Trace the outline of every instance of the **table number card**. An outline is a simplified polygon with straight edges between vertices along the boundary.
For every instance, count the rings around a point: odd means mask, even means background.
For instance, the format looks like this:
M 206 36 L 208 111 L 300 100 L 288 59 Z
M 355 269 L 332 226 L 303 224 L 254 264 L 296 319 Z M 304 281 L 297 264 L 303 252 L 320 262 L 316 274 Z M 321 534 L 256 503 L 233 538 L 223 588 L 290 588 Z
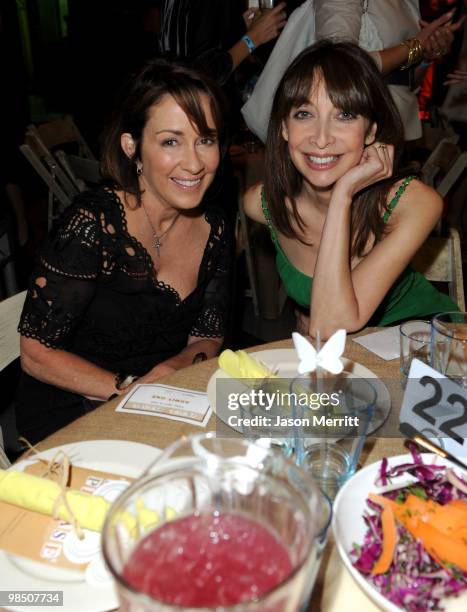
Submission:
M 467 458 L 467 390 L 419 360 L 415 359 L 412 362 L 400 414 L 400 422 L 410 424 L 419 432 L 458 458 Z

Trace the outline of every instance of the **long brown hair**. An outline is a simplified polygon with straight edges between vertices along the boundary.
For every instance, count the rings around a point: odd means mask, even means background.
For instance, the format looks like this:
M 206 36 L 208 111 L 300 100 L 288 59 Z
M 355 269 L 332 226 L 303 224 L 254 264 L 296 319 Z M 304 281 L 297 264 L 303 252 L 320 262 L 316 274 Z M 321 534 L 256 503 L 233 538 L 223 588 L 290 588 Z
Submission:
M 113 118 L 105 134 L 101 156 L 101 172 L 105 181 L 114 187 L 135 196 L 137 205 L 141 205 L 141 192 L 136 171 L 136 162 L 140 157 L 143 130 L 148 120 L 151 107 L 159 102 L 166 95 L 171 95 L 183 110 L 202 136 L 217 137 L 223 156 L 226 146 L 226 138 L 224 118 L 225 112 L 225 103 L 222 92 L 215 82 L 197 70 L 178 60 L 171 61 L 167 58 L 157 58 L 146 63 L 140 72 L 129 80 Z M 122 133 L 131 133 L 136 146 L 134 154 L 130 159 L 121 148 L 120 140 Z M 201 102 L 202 93 L 208 96 L 216 130 L 209 128 Z
M 351 255 L 362 256 L 369 237 L 373 234 L 377 242 L 383 236 L 385 228 L 383 216 L 387 206 L 387 195 L 395 180 L 404 173 L 397 170 L 403 139 L 403 127 L 398 111 L 384 82 L 372 58 L 355 44 L 344 42 L 339 43 L 323 40 L 303 51 L 290 65 L 279 84 L 274 99 L 266 143 L 264 191 L 274 226 L 285 236 L 301 240 L 292 222 L 303 232 L 305 225 L 297 210 L 296 200 L 302 189 L 303 178 L 293 164 L 288 151 L 288 145 L 282 135 L 282 126 L 292 110 L 307 102 L 313 86 L 319 79 L 323 79 L 330 99 L 334 106 L 344 111 L 365 117 L 372 124 L 377 123 L 376 140 L 395 146 L 395 171 L 391 178 L 377 183 L 359 192 L 354 199 L 351 216 Z M 290 202 L 291 210 L 284 203 L 287 198 Z

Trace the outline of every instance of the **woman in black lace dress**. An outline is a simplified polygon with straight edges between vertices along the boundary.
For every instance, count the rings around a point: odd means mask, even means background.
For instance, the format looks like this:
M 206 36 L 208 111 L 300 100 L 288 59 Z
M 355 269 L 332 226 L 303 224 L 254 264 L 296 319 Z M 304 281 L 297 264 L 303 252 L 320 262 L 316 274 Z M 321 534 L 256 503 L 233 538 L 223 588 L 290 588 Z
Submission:
M 132 381 L 151 382 L 198 359 L 216 356 L 221 346 L 227 309 L 229 247 L 223 213 L 213 209 L 202 212 L 199 205 L 216 175 L 224 134 L 221 109 L 217 88 L 191 68 L 157 59 L 146 66 L 133 82 L 105 140 L 101 167 L 108 186 L 80 194 L 58 221 L 38 259 L 20 323 L 23 376 L 18 393 L 17 410 L 18 430 L 34 443 L 88 411 L 117 392 L 127 390 Z

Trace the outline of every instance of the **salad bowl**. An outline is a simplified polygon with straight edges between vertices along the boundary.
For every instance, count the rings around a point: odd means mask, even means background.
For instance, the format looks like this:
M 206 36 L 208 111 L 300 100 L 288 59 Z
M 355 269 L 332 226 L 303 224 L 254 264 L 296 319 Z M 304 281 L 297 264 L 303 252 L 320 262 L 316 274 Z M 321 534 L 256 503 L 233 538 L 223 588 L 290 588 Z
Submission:
M 333 533 L 339 555 L 345 567 L 357 584 L 365 593 L 379 608 L 388 612 L 397 612 L 405 608 L 394 603 L 382 594 L 378 589 L 355 565 L 358 555 L 354 553 L 355 545 L 361 546 L 369 529 L 364 519 L 365 513 L 371 512 L 367 504 L 369 493 L 380 495 L 389 491 L 421 483 L 417 478 L 406 472 L 391 478 L 382 486 L 380 477 L 382 461 L 378 461 L 358 471 L 341 489 L 336 497 L 333 509 L 334 515 L 332 526 Z M 436 609 L 443 609 L 449 612 L 458 612 L 467 610 L 467 589 L 455 597 L 443 597 L 440 602 L 441 607 Z M 425 453 L 421 455 L 424 464 L 428 466 L 436 466 L 447 468 L 440 471 L 443 475 L 448 467 L 452 469 L 452 463 L 434 454 Z M 414 464 L 414 459 L 411 454 L 392 457 L 387 460 L 387 469 L 404 464 Z M 467 480 L 467 474 L 455 469 L 455 474 L 464 480 Z M 418 588 L 415 584 L 414 591 Z

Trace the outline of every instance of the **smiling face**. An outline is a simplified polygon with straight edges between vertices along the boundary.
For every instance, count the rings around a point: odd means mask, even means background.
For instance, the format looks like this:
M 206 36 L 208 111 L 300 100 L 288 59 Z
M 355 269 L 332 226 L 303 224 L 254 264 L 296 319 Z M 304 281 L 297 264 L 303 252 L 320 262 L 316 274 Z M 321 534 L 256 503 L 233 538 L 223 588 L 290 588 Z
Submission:
M 217 137 L 210 135 L 201 135 L 190 121 L 186 113 L 171 95 L 165 95 L 160 101 L 149 109 L 148 118 L 142 134 L 139 158 L 135 164 L 142 170 L 139 176 L 140 189 L 144 192 L 143 198 L 153 198 L 164 208 L 174 208 L 180 210 L 189 210 L 199 205 L 206 191 L 213 180 L 219 164 L 220 155 Z M 200 100 L 208 128 L 215 134 L 216 130 L 208 96 L 200 93 Z M 130 159 L 135 153 L 135 144 L 131 135 L 125 132 L 121 138 L 122 149 Z
M 360 162 L 365 146 L 374 142 L 377 124 L 372 124 L 364 117 L 335 107 L 328 95 L 323 78 L 318 78 L 315 82 L 305 103 L 292 109 L 282 125 L 282 136 L 287 141 L 289 155 L 295 167 L 308 185 L 315 189 L 324 190 L 328 189 L 350 169 Z

